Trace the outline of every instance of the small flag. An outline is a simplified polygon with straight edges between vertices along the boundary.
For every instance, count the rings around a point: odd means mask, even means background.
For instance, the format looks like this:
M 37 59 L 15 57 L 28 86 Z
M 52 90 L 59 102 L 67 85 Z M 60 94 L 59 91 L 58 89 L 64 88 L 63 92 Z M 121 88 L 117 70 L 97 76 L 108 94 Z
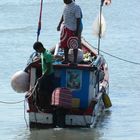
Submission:
M 104 5 L 110 5 L 111 4 L 111 0 L 104 0 Z

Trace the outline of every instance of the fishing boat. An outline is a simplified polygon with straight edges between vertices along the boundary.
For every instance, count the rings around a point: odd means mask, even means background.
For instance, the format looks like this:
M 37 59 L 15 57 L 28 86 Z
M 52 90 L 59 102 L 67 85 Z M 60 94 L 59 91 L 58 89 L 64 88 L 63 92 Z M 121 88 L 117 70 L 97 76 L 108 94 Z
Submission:
M 81 49 L 78 49 L 77 65 L 71 65 L 71 63 L 65 64 L 62 63 L 64 57 L 64 53 L 62 49 L 58 47 L 59 45 L 57 44 L 50 49 L 52 55 L 60 56 L 53 60 L 54 76 L 55 74 L 54 80 L 56 84 L 56 88 L 53 90 L 51 98 L 51 105 L 43 107 L 46 102 L 41 99 L 46 97 L 41 97 L 40 93 L 36 90 L 38 85 L 38 79 L 42 74 L 40 62 L 35 62 L 36 58 L 40 58 L 40 55 L 34 52 L 30 57 L 27 65 L 28 69 L 19 72 L 15 74 L 12 78 L 11 84 L 14 90 L 18 92 L 26 92 L 25 98 L 27 102 L 28 106 L 27 111 L 29 115 L 29 121 L 30 127 L 43 127 L 47 128 L 54 127 L 93 127 L 97 122 L 98 117 L 102 114 L 103 111 L 111 107 L 111 102 L 109 96 L 109 76 L 108 65 L 103 55 L 99 53 L 99 50 L 95 48 L 83 38 L 81 40 Z M 72 60 L 73 56 L 71 49 L 69 52 L 69 59 Z

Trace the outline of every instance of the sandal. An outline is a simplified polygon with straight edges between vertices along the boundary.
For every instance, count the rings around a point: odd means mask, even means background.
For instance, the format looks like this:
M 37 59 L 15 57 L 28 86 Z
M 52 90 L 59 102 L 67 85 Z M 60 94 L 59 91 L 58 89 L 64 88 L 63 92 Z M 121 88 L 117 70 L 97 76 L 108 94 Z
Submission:
M 63 63 L 61 64 L 68 64 L 70 62 L 65 60 L 61 62 Z

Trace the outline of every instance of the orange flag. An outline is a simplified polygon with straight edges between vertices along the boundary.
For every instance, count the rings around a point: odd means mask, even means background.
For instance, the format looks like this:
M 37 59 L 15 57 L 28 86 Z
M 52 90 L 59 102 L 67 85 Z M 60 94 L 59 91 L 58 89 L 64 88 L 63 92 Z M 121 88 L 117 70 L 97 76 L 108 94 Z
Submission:
M 104 4 L 106 5 L 110 5 L 111 4 L 111 0 L 104 0 Z

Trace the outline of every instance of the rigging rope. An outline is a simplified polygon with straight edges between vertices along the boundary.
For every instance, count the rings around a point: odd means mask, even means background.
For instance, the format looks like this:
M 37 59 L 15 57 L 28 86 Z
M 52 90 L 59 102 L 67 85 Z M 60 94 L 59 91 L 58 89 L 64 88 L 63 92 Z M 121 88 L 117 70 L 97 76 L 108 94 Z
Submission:
M 0 101 L 0 103 L 7 104 L 17 104 L 25 101 L 23 100 L 19 101 L 12 102 L 4 101 Z
M 14 102 L 2 101 L 0 99 L 0 103 L 5 104 L 16 104 L 24 102 L 32 96 L 34 92 L 36 87 L 35 85 L 35 88 L 34 88 L 25 95 L 25 99 L 20 101 L 14 101 L 16 102 L 12 101 Z
M 117 56 L 111 54 L 101 50 L 99 50 L 105 54 L 109 55 L 110 56 L 119 60 L 133 64 L 138 65 L 140 65 L 140 63 L 128 60 Z
M 98 49 L 96 48 L 94 48 L 98 50 L 98 55 L 100 51 L 103 52 L 103 53 L 115 58 L 120 60 L 126 62 L 137 65 L 140 65 L 140 63 L 128 60 L 127 60 L 123 58 L 121 58 L 117 56 L 111 54 L 104 51 L 100 50 L 100 46 L 101 32 L 101 18 L 102 8 L 105 0 L 101 0 L 100 9 L 100 18 L 99 22 L 100 20 L 100 25 L 98 39 Z M 91 46 L 93 47 L 92 44 Z M 110 0 L 110 2 L 111 2 L 111 1 Z
M 102 50 L 100 50 L 101 52 L 110 56 L 119 60 L 133 64 L 138 65 L 140 65 L 140 63 L 128 60 L 117 56 L 111 54 Z M 86 43 L 87 43 L 92 47 L 97 50 L 99 49 L 95 47 L 88 42 L 83 38 Z
M 14 102 L 12 102 L 0 101 L 0 103 L 9 104 L 17 104 L 23 102 L 24 102 L 24 118 L 27 128 L 29 127 L 28 124 L 26 117 L 26 103 L 27 101 L 26 100 L 30 98 L 33 94 L 34 93 L 38 83 L 38 80 L 37 82 L 33 89 L 28 92 L 25 96 L 25 99 L 20 101 Z

